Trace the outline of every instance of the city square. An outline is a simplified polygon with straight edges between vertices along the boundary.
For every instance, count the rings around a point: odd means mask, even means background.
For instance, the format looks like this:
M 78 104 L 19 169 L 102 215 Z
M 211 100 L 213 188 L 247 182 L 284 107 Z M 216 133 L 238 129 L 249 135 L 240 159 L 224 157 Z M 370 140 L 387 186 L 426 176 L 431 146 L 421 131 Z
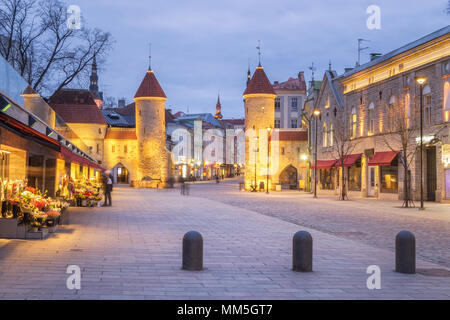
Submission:
M 252 194 L 234 195 L 240 192 L 235 180 L 217 185 L 211 182 L 191 185 L 191 196 L 181 196 L 178 190 L 136 190 L 126 187 L 118 187 L 115 191 L 114 207 L 89 209 L 73 208 L 69 225 L 62 226 L 58 233 L 44 241 L 16 240 L 1 240 L 0 298 L 7 299 L 265 299 L 448 299 L 450 280 L 448 252 L 450 222 L 446 210 L 438 206 L 430 208 L 428 216 L 417 217 L 417 211 L 399 212 L 400 217 L 386 214 L 376 219 L 385 219 L 381 228 L 363 227 L 350 223 L 335 226 L 323 221 L 322 211 L 328 211 L 327 216 L 335 215 L 328 207 L 335 205 L 337 200 L 323 200 L 325 204 L 313 204 L 302 213 L 317 221 L 314 229 L 286 221 L 285 217 L 271 217 L 258 212 L 257 203 L 266 208 L 265 201 L 288 197 L 285 203 L 299 201 L 298 195 L 269 194 Z M 416 232 L 418 249 L 417 274 L 409 275 L 394 272 L 395 259 L 393 251 L 397 230 L 396 219 L 413 219 L 409 228 Z M 299 230 L 311 231 L 314 243 L 313 273 L 292 272 L 292 235 Z M 181 270 L 182 236 L 190 230 L 198 230 L 204 238 L 204 270 L 199 272 Z M 381 270 L 381 290 L 369 290 L 365 284 L 369 275 L 365 272 L 369 265 L 378 265 Z M 66 270 L 69 265 L 78 265 L 81 270 L 81 289 L 69 290 L 66 286 L 67 275 Z M 360 203 L 361 209 L 353 212 L 352 219 L 358 220 L 370 204 Z M 231 202 L 228 196 L 252 205 L 246 208 Z M 359 240 L 358 234 L 369 230 L 373 233 Z M 432 249 L 442 245 L 440 254 Z M 385 208 L 392 208 L 389 202 Z

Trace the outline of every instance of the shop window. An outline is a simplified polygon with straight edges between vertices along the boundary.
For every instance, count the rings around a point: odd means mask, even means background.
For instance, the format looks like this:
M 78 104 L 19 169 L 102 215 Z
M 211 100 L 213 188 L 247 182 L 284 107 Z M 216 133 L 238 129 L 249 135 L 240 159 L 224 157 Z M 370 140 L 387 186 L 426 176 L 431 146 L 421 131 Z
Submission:
M 47 195 L 52 196 L 56 195 L 55 194 L 56 176 L 56 159 L 46 159 L 45 162 L 45 177 L 44 190 L 48 191 L 47 192 Z
M 5 179 L 9 179 L 9 175 L 10 159 L 10 153 L 2 150 L 0 150 L 0 178 L 3 182 Z
M 352 167 L 348 168 L 348 189 L 351 191 L 361 191 L 361 163 L 359 159 Z
M 398 191 L 398 166 L 380 166 L 381 186 L 381 192 L 384 193 L 397 193 Z
M 334 170 L 332 169 L 321 169 L 320 172 L 320 181 L 322 190 L 334 190 L 334 182 L 333 184 L 334 176 Z
M 445 81 L 444 88 L 444 96 L 443 107 L 444 115 L 443 113 L 444 122 L 450 122 L 450 79 L 448 79 Z

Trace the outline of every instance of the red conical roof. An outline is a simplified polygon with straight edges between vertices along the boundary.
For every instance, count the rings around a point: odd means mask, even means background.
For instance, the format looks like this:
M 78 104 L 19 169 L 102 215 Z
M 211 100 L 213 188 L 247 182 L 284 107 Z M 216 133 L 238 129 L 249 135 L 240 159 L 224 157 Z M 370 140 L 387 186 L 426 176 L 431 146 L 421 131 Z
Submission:
M 164 92 L 156 78 L 152 70 L 148 70 L 143 80 L 134 97 L 134 98 L 153 97 L 167 98 Z
M 269 80 L 265 73 L 263 68 L 260 66 L 258 66 L 251 79 L 247 86 L 246 90 L 244 92 L 244 96 L 250 94 L 271 94 L 276 95 L 272 85 Z

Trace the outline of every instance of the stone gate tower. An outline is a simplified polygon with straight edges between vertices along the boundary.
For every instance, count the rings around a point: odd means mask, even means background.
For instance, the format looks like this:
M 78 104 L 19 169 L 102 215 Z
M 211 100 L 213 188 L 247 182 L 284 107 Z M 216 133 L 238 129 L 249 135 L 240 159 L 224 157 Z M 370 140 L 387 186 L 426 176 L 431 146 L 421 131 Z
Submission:
M 248 83 L 243 95 L 245 103 L 245 130 L 246 134 L 245 143 L 245 186 L 246 190 L 260 189 L 261 182 L 264 182 L 264 188 L 266 188 L 267 172 L 268 144 L 268 128 L 273 129 L 275 117 L 274 102 L 276 94 L 261 65 L 259 65 Z M 270 184 L 270 176 L 269 178 L 269 186 Z
M 134 97 L 135 104 L 136 132 L 138 145 L 137 160 L 137 180 L 136 187 L 161 188 L 166 187 L 167 180 L 169 177 L 170 159 L 170 154 L 166 147 L 165 112 L 165 101 L 167 98 L 156 78 L 150 67 Z

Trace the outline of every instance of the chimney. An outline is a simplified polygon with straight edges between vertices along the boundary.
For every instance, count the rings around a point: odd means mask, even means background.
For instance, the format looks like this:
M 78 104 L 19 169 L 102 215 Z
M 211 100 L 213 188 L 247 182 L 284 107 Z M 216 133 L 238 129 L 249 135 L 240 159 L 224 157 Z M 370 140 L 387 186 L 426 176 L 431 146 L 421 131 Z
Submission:
M 274 81 L 274 85 L 278 85 L 279 83 L 279 81 Z
M 298 79 L 302 80 L 303 78 L 304 80 L 304 71 L 300 71 L 298 74 Z
M 346 73 L 354 69 L 355 68 L 349 67 L 345 68 L 344 69 L 345 74 Z
M 370 53 L 370 61 L 371 61 L 381 56 L 383 54 L 379 53 Z
M 119 98 L 118 101 L 118 108 L 122 108 L 125 107 L 126 103 L 126 102 L 125 98 Z

